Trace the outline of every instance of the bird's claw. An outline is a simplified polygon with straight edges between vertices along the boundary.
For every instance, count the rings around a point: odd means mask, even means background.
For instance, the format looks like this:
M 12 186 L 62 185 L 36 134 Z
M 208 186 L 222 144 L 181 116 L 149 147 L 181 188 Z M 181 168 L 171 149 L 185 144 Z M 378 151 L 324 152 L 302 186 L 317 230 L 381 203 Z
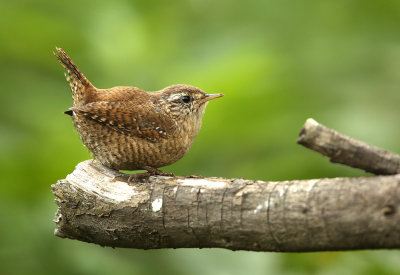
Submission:
M 128 182 L 133 181 L 138 181 L 142 179 L 149 178 L 150 176 L 154 176 L 156 175 L 173 177 L 176 176 L 172 173 L 164 172 L 156 168 L 148 166 L 144 166 L 143 169 L 147 170 L 149 172 L 142 173 L 138 173 L 130 175 L 128 179 Z

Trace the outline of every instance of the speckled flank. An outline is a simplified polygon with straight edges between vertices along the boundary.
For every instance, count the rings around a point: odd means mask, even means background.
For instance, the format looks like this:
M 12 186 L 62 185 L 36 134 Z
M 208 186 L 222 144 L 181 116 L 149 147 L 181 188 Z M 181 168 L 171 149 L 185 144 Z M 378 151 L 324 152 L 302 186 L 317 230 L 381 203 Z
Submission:
M 187 135 L 183 135 L 179 133 L 172 138 L 166 139 L 161 139 L 157 142 L 149 142 L 146 140 L 123 134 L 116 135 L 113 129 L 102 125 L 92 120 L 88 120 L 80 115 L 73 116 L 77 130 L 81 137 L 83 143 L 93 154 L 95 158 L 105 165 L 111 168 L 125 170 L 137 170 L 144 166 L 161 167 L 169 165 L 175 162 L 184 156 L 189 150 L 193 141 Z

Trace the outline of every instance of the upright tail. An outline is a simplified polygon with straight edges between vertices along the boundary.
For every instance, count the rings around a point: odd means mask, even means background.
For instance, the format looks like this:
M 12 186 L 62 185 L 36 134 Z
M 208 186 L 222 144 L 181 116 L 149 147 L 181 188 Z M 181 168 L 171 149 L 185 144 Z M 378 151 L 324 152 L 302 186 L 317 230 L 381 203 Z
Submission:
M 63 67 L 68 71 L 65 76 L 71 88 L 74 102 L 74 105 L 77 106 L 90 102 L 90 98 L 95 90 L 96 89 L 91 83 L 80 71 L 67 54 L 60 48 L 56 47 L 56 52 L 54 54 Z

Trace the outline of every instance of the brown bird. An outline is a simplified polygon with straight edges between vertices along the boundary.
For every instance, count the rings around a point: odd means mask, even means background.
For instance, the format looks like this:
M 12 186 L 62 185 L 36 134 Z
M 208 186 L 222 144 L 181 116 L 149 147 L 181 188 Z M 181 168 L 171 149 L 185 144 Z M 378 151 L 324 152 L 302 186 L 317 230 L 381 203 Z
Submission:
M 56 48 L 55 56 L 67 72 L 65 76 L 72 90 L 74 104 L 65 113 L 71 116 L 83 143 L 100 163 L 110 168 L 118 170 L 147 170 L 147 173 L 136 174 L 135 179 L 152 175 L 164 175 L 173 176 L 173 174 L 163 172 L 157 168 L 169 165 L 182 158 L 189 150 L 200 129 L 206 105 L 210 100 L 223 96 L 223 94 L 208 94 L 196 87 L 180 84 L 170 86 L 156 92 L 147 92 L 137 87 L 119 86 L 107 89 L 98 89 L 84 76 L 66 53 L 60 48 Z

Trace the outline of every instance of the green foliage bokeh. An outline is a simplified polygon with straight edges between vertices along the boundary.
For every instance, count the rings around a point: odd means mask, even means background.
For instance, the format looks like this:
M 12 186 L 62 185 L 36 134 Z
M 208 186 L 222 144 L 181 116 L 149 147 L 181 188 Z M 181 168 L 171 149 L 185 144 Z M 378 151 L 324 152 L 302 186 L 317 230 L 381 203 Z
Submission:
M 400 274 L 399 251 L 378 251 L 290 254 L 234 252 L 217 249 L 196 249 L 147 251 L 107 248 L 53 237 L 55 207 L 50 185 L 69 174 L 77 163 L 92 157 L 82 145 L 69 117 L 61 113 L 72 105 L 71 94 L 63 76 L 63 70 L 51 53 L 55 46 L 63 47 L 94 85 L 101 88 L 123 85 L 137 86 L 147 90 L 158 90 L 168 85 L 180 83 L 191 84 L 211 93 L 220 92 L 226 96 L 209 103 L 203 122 L 203 127 L 189 154 L 178 162 L 163 169 L 179 175 L 199 174 L 205 176 L 240 177 L 252 179 L 273 180 L 365 175 L 362 171 L 331 164 L 324 158 L 296 144 L 298 133 L 306 118 L 311 117 L 326 125 L 354 137 L 389 150 L 400 152 L 398 119 L 400 98 L 400 5 L 398 1 L 309 1 L 267 0 L 231 1 L 225 0 L 151 1 L 79 1 L 22 0 L 18 1 L 1 1 L 0 32 L 0 170 L 0 274 L 264 274 Z

